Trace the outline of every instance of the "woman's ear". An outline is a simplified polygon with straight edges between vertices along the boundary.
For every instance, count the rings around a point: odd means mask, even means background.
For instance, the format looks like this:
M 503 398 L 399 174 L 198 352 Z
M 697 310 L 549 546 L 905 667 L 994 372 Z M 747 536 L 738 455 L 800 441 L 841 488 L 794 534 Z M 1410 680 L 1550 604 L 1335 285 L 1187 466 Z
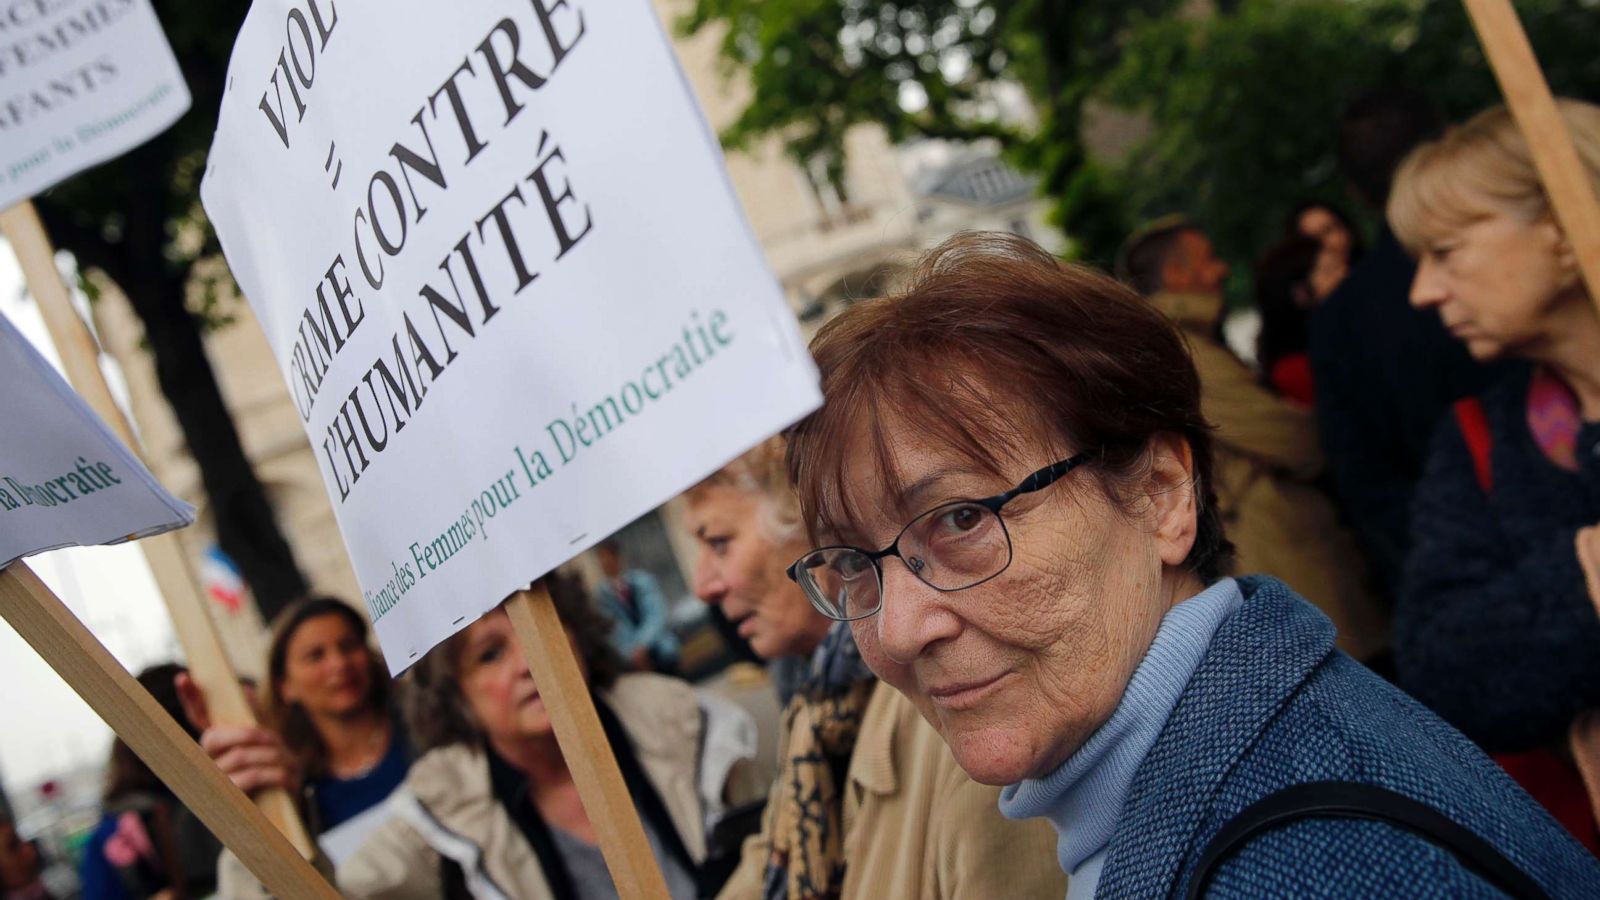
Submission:
M 1152 508 L 1154 531 L 1163 564 L 1179 566 L 1188 556 L 1196 539 L 1198 524 L 1197 486 L 1194 479 L 1192 450 L 1187 440 L 1177 434 L 1162 434 L 1151 439 L 1150 446 L 1150 466 L 1148 474 L 1148 487 Z
M 1552 215 L 1547 215 L 1534 226 L 1542 231 L 1548 241 L 1555 256 L 1558 266 L 1569 286 L 1580 285 L 1581 274 L 1577 256 L 1570 241 Z

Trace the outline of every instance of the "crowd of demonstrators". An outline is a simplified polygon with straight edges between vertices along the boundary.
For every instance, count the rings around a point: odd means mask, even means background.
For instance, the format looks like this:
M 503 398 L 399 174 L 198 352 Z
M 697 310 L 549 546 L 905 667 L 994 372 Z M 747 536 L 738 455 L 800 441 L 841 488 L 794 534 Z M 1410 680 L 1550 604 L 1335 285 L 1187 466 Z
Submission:
M 1159 220 L 1129 240 L 1118 260 L 1119 275 L 1176 325 L 1184 337 L 1200 374 L 1205 415 L 1214 426 L 1217 461 L 1214 484 L 1220 511 L 1238 553 L 1240 571 L 1266 573 L 1282 578 L 1328 613 L 1338 627 L 1340 646 L 1358 659 L 1368 659 L 1387 648 L 1387 618 L 1367 586 L 1356 547 L 1341 526 L 1336 511 L 1315 483 L 1325 467 L 1311 410 L 1264 387 L 1254 372 L 1219 340 L 1219 329 L 1226 305 L 1223 286 L 1229 272 L 1203 231 L 1188 219 Z
M 119 737 L 113 741 L 108 763 L 101 818 L 84 845 L 79 869 L 81 894 L 90 900 L 168 900 L 210 896 L 216 889 L 216 860 L 222 844 Z M 187 728 L 191 737 L 198 739 L 200 732 L 187 722 L 177 689 L 177 677 L 185 671 L 174 663 L 152 666 L 138 673 L 137 679 L 166 712 Z
M 1310 316 L 1310 353 L 1321 445 L 1327 458 L 1330 487 L 1372 570 L 1372 583 L 1390 605 L 1397 593 L 1410 544 L 1410 504 L 1425 464 L 1436 423 L 1455 400 L 1486 388 L 1495 373 L 1473 362 L 1430 311 L 1414 308 L 1408 301 L 1415 265 L 1386 224 L 1340 285 Z M 1341 172 L 1356 197 L 1381 215 L 1396 167 L 1410 150 L 1436 132 L 1442 122 L 1428 99 L 1406 88 L 1389 88 L 1358 98 L 1339 118 L 1337 153 Z
M 817 608 L 850 625 L 864 661 L 889 685 L 911 698 L 974 780 L 1000 786 L 1007 816 L 1045 818 L 1060 831 L 1057 853 L 1073 896 L 1170 897 L 1205 888 L 1207 896 L 1600 896 L 1600 866 L 1476 747 L 1425 708 L 1336 649 L 1333 624 L 1274 577 L 1223 578 L 1230 552 L 1203 381 L 1172 323 L 1105 276 L 1063 265 L 1030 243 L 1008 235 L 966 235 L 934 249 L 900 293 L 852 307 L 823 327 L 811 346 L 822 376 L 824 407 L 791 429 L 787 455 L 813 545 L 790 569 Z M 1476 837 L 1457 846 L 1459 828 Z
M 371 645 L 367 621 L 351 606 L 330 596 L 305 599 L 282 611 L 273 624 L 267 659 L 268 687 L 262 699 L 262 727 L 211 726 L 194 684 L 185 676 L 180 678 L 189 720 L 204 731 L 203 746 L 246 792 L 277 786 L 304 797 L 303 809 L 311 831 L 335 862 L 352 853 L 385 815 L 382 803 L 405 778 L 415 753 L 396 704 L 391 703 L 392 684 L 380 655 Z
M 1600 736 L 1589 720 L 1600 699 L 1600 423 L 1600 316 L 1580 275 L 1574 249 L 1554 217 L 1522 134 L 1506 109 L 1495 107 L 1416 150 L 1400 168 L 1387 209 L 1397 237 L 1420 260 L 1410 301 L 1438 319 L 1475 359 L 1513 361 L 1492 389 L 1458 404 L 1441 424 L 1416 495 L 1410 557 L 1397 618 L 1397 660 L 1401 684 L 1501 760 L 1593 849 L 1600 849 L 1594 815 L 1571 759 L 1587 763 L 1600 796 Z M 1563 100 L 1558 106 L 1593 185 L 1600 187 L 1600 106 Z
M 644 569 L 624 569 L 621 545 L 614 539 L 607 539 L 596 546 L 596 555 L 603 577 L 596 589 L 596 597 L 601 609 L 613 622 L 612 643 L 621 656 L 633 669 L 671 674 L 677 670 L 680 643 L 670 627 L 667 604 L 656 578 Z
M 505 611 L 496 609 L 433 650 L 415 667 L 405 705 L 420 755 L 384 807 L 386 815 L 351 854 L 336 864 L 334 876 L 341 893 L 354 898 L 517 897 L 598 898 L 617 896 L 597 845 L 596 828 L 582 805 L 570 769 L 556 741 L 549 712 L 532 679 Z M 574 581 L 550 575 L 545 581 L 576 651 L 599 716 L 673 900 L 702 896 L 700 872 L 706 853 L 701 741 L 703 720 L 694 690 L 682 681 L 648 673 L 628 673 L 609 641 L 611 628 Z M 224 896 L 249 897 L 261 889 L 230 855 L 220 874 Z M 235 783 L 269 784 L 286 761 L 263 754 L 251 768 L 230 768 Z
M 546 577 L 671 897 L 775 900 L 846 898 L 1246 896 L 1600 896 L 1600 316 L 1511 116 L 1496 108 L 1448 131 L 1419 95 L 1392 89 L 1360 99 L 1341 117 L 1339 159 L 1350 184 L 1388 223 L 1365 249 L 1350 218 L 1325 201 L 1297 203 L 1253 273 L 1262 326 L 1254 370 L 1220 340 L 1228 268 L 1195 221 L 1169 216 L 1129 237 L 1111 277 L 1062 262 L 1011 234 L 962 234 L 933 249 L 889 295 L 855 304 L 823 327 L 811 347 L 822 377 L 823 407 L 685 492 L 682 515 L 699 548 L 691 586 L 734 642 L 765 664 L 782 709 L 777 780 L 754 786 L 731 770 L 716 706 L 673 677 L 680 655 L 657 583 L 603 542 L 594 600 L 567 577 Z M 434 649 L 406 676 L 397 702 L 361 614 L 332 598 L 294 605 L 273 628 L 262 728 L 209 727 L 193 683 L 170 667 L 141 677 L 158 697 L 175 683 L 202 745 L 241 789 L 287 788 L 302 797 L 327 868 L 346 897 L 616 897 L 545 706 L 504 612 L 497 609 Z M 172 897 L 263 892 L 230 854 L 214 869 L 178 804 L 120 744 L 83 877 L 89 897 Z M 42 897 L 34 859 L 0 826 L 0 899 Z M 1600 106 L 1560 101 L 1585 167 L 1600 188 Z
M 784 572 L 808 547 L 797 497 L 787 481 L 781 440 L 772 438 L 686 492 L 685 521 L 700 545 L 692 586 L 699 598 L 721 608 L 756 652 L 769 659 L 797 657 L 799 675 L 787 683 L 780 744 L 781 772 L 771 790 L 759 832 L 744 843 L 739 866 L 720 895 L 723 899 L 1061 897 L 1067 884 L 1053 857 L 1053 834 L 1041 823 L 1007 823 L 997 811 L 998 791 L 967 778 L 935 731 L 902 694 L 880 683 L 863 661 L 850 628 L 823 615 Z

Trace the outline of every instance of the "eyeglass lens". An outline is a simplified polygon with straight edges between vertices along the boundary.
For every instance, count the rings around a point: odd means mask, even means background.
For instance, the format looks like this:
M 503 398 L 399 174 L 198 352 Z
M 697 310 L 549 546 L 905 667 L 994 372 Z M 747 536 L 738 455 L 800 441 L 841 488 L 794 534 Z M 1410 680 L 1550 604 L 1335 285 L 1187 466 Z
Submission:
M 980 503 L 958 502 L 934 509 L 918 517 L 901 533 L 897 543 L 898 555 L 912 573 L 925 583 L 944 592 L 967 588 L 998 574 L 1010 561 L 1010 541 L 997 513 Z M 827 615 L 848 620 L 876 613 L 881 605 L 882 583 L 879 569 L 868 554 L 852 548 L 825 548 L 803 558 L 798 573 L 807 595 Z

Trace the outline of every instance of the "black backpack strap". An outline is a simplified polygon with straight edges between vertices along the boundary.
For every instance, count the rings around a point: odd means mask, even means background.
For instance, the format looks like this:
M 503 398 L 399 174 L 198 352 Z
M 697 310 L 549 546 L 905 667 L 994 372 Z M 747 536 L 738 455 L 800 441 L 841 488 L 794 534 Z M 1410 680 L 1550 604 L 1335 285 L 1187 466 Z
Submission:
M 1202 896 L 1219 866 L 1255 836 L 1306 818 L 1341 818 L 1377 821 L 1403 828 L 1450 852 L 1468 870 L 1511 897 L 1532 900 L 1547 900 L 1548 895 L 1536 882 L 1489 843 L 1430 806 L 1393 791 L 1368 784 L 1332 781 L 1301 784 L 1285 788 L 1257 801 L 1227 823 L 1204 848 L 1184 896 L 1192 900 Z

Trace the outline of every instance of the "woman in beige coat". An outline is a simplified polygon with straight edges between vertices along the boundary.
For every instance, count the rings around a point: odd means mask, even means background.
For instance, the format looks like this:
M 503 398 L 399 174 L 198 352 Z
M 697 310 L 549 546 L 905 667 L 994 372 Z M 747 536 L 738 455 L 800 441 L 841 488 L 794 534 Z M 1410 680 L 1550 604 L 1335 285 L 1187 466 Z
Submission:
M 1201 380 L 1203 414 L 1215 427 L 1215 488 L 1228 533 L 1237 550 L 1236 570 L 1241 574 L 1264 573 L 1280 578 L 1324 611 L 1336 623 L 1339 647 L 1359 660 L 1368 660 L 1389 645 L 1389 623 L 1364 581 L 1364 566 L 1353 538 L 1344 530 L 1329 499 L 1312 483 L 1324 466 L 1312 412 L 1275 395 L 1214 335 L 1225 308 L 1221 293 L 1160 292 L 1148 300 L 1175 323 L 1186 338 Z
M 926 898 L 1062 898 L 1067 879 L 1055 862 L 1055 835 L 1044 822 L 1008 822 L 998 812 L 998 789 L 975 783 L 958 767 L 947 746 L 904 696 L 879 682 L 862 665 L 848 627 L 832 628 L 783 571 L 807 547 L 796 500 L 786 481 L 780 440 L 772 439 L 686 492 L 685 520 L 701 547 L 693 581 L 697 596 L 719 606 L 757 653 L 765 658 L 804 657 L 806 669 L 784 711 L 779 777 L 771 790 L 760 833 L 746 841 L 738 867 L 719 896 L 724 900 L 804 900 L 821 897 L 922 900 Z

